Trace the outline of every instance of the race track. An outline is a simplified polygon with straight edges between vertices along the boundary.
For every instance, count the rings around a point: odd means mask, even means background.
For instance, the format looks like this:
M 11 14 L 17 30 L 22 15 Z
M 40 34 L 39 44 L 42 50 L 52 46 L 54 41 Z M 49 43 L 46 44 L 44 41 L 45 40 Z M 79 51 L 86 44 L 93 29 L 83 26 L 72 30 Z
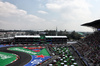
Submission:
M 11 53 L 18 55 L 19 57 L 17 61 L 7 65 L 8 66 L 23 66 L 28 63 L 31 59 L 32 58 L 31 55 L 28 54 L 23 52 L 15 51 L 8 50 L 6 49 L 10 47 L 2 47 L 1 49 L 0 47 L 0 52 L 4 52 Z

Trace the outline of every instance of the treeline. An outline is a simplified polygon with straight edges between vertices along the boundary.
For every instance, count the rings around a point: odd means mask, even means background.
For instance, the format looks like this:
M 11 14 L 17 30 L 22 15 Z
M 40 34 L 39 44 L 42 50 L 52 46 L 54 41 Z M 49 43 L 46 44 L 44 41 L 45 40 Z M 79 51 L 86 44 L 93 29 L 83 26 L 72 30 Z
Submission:
M 61 31 L 51 30 L 43 30 L 45 31 L 40 31 L 28 32 L 28 34 L 33 35 L 38 35 L 42 33 L 43 33 L 48 36 L 57 36 L 55 35 L 60 36 L 67 36 L 68 38 L 68 40 L 80 40 L 80 39 L 85 37 L 86 36 L 90 34 L 91 33 L 83 32 L 79 32 L 73 31 L 69 31 L 63 30 L 65 31 L 59 30 Z
M 65 30 L 63 31 L 59 30 L 61 31 L 51 30 L 46 30 L 44 31 L 46 34 L 47 35 L 56 36 L 54 35 L 63 36 L 67 36 L 69 40 L 77 40 L 81 39 L 81 38 L 86 36 L 87 34 L 88 36 L 88 33 L 82 32 L 80 32 L 82 33 L 73 31 L 71 32 Z

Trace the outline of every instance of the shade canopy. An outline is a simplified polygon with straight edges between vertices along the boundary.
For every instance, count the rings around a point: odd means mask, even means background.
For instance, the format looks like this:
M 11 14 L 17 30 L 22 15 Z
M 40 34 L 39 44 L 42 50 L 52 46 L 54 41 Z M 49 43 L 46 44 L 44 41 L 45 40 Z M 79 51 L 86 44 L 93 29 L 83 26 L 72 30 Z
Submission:
M 100 27 L 100 19 L 98 20 L 96 20 L 92 22 L 83 24 L 80 26 L 86 26 L 95 28 L 99 29 Z

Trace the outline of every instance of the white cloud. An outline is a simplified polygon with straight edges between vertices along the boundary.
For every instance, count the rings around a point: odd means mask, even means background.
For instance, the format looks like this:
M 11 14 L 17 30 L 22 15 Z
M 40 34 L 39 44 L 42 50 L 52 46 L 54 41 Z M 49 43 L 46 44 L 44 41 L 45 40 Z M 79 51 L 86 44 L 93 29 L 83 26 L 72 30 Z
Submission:
M 91 12 L 89 8 L 92 6 L 88 3 L 87 2 L 86 0 L 48 0 L 48 3 L 46 5 L 47 9 L 48 9 L 55 12 L 60 13 L 58 14 L 62 17 L 59 19 L 65 20 L 64 24 L 63 25 L 63 28 L 69 28 L 70 30 L 74 28 L 76 29 L 74 30 L 79 30 L 81 29 L 77 27 L 81 27 L 79 26 L 84 23 L 92 20 L 94 18 L 92 17 L 91 16 Z M 64 27 L 65 26 L 66 24 L 66 27 Z M 84 30 L 84 27 L 83 28 Z
M 65 20 L 67 16 L 68 19 L 73 19 L 74 17 L 74 19 L 78 18 L 79 20 L 79 18 L 83 19 L 87 19 L 88 15 L 89 17 L 91 13 L 89 9 L 90 5 L 84 0 L 54 0 L 56 1 L 52 0 L 49 0 L 47 4 L 46 5 L 47 8 L 54 11 L 60 12 L 61 15 Z
M 91 11 L 89 10 L 89 7 L 92 7 L 86 2 L 86 0 L 48 0 L 48 2 L 45 2 L 46 4 L 44 5 L 44 3 L 42 3 L 42 5 L 40 4 L 39 8 L 42 8 L 45 9 L 46 11 L 42 11 L 42 9 L 40 9 L 40 11 L 37 12 L 42 14 L 48 14 L 48 17 L 46 16 L 42 18 L 39 17 L 35 15 L 32 15 L 32 14 L 28 14 L 27 11 L 20 9 L 17 8 L 16 6 L 8 2 L 0 2 L 0 29 L 4 28 L 3 29 L 33 29 L 33 30 L 54 29 L 56 28 L 56 26 L 59 28 L 59 30 L 64 30 L 67 29 L 67 30 L 77 30 L 78 31 L 78 30 L 81 30 L 81 31 L 86 30 L 87 32 L 88 30 L 90 31 L 89 29 L 86 28 L 84 28 L 83 27 L 80 29 L 80 25 L 86 22 L 90 22 L 90 21 L 93 21 L 91 20 L 93 18 L 91 17 Z M 44 19 L 42 19 L 46 17 L 48 19 L 48 21 Z M 48 10 L 45 9 L 45 7 L 48 9 Z M 49 9 L 50 11 L 48 11 Z M 47 13 L 46 11 L 48 11 Z M 51 13 L 50 11 L 52 11 Z M 50 12 L 50 14 L 48 14 Z M 45 0 L 44 0 L 45 1 Z M 54 16 L 53 16 L 54 15 Z M 57 16 L 56 16 L 57 15 Z M 49 19 L 50 18 L 50 19 Z M 83 29 L 83 30 L 82 29 Z
M 45 29 L 45 27 L 48 28 L 51 26 L 49 25 L 53 25 L 51 23 L 42 18 L 35 16 L 36 15 L 26 14 L 28 13 L 24 10 L 19 9 L 14 5 L 8 2 L 0 2 L 0 28 L 3 29 L 29 29 L 36 30 L 41 29 Z M 45 11 L 44 13 L 46 13 Z M 43 14 L 43 11 L 42 12 Z
M 61 6 L 57 4 L 52 4 L 54 3 L 50 4 L 46 4 L 46 7 L 49 9 L 54 10 L 61 9 Z
M 43 14 L 49 14 L 45 11 L 40 10 L 40 11 L 37 12 Z
M 84 0 L 48 0 L 48 3 L 46 5 L 48 9 L 60 9 L 68 7 L 72 7 L 81 8 L 87 8 L 87 6 L 91 6 Z

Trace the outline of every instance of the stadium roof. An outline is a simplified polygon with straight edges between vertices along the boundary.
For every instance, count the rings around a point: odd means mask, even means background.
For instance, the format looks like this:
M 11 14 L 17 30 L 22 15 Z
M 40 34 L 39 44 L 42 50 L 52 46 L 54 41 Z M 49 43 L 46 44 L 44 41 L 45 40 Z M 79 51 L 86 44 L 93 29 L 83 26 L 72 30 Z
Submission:
M 98 20 L 96 20 L 92 22 L 83 24 L 80 26 L 85 26 L 97 28 L 100 28 L 100 19 Z
M 67 38 L 67 36 L 46 36 L 46 38 Z
M 37 36 L 31 35 L 17 35 L 14 37 L 20 38 L 24 37 L 22 38 L 26 37 L 24 38 L 28 37 L 29 38 L 34 38 L 32 37 L 36 38 L 34 37 L 39 38 L 41 37 L 38 35 Z
M 34 37 L 39 38 L 40 38 L 39 34 L 38 36 L 30 35 L 17 35 L 14 37 L 19 38 L 36 38 Z M 67 36 L 44 36 L 47 38 L 67 38 Z

